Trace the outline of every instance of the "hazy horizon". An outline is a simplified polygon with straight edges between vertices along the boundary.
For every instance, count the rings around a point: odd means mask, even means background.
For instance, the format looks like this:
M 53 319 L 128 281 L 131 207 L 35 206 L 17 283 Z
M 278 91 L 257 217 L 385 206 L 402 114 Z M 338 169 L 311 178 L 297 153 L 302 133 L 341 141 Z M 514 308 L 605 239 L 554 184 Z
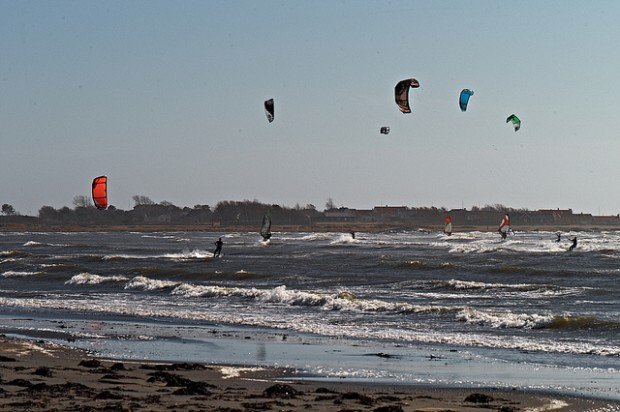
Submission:
M 458 208 L 494 204 L 533 209 L 571 208 L 577 213 L 617 215 L 620 194 L 612 189 L 620 172 L 617 124 L 620 52 L 614 45 L 619 36 L 620 2 L 524 1 L 516 4 L 482 0 L 458 2 L 404 1 L 380 2 L 184 1 L 23 2 L 0 0 L 0 177 L 0 203 L 12 204 L 19 213 L 35 215 L 41 206 L 70 206 L 75 195 L 89 195 L 93 177 L 108 175 L 110 203 L 122 209 L 134 207 L 130 197 L 137 194 L 183 206 L 214 204 L 223 199 L 252 199 L 288 206 L 313 204 L 320 210 L 330 197 L 336 205 L 362 209 L 378 205 Z M 394 86 L 399 80 L 414 77 L 421 87 L 410 91 L 412 114 L 400 114 L 394 100 Z M 467 112 L 460 112 L 457 94 L 466 87 L 474 91 Z M 263 110 L 263 100 L 275 100 L 275 121 L 268 123 Z M 514 112 L 523 120 L 517 133 L 505 119 Z M 378 133 L 381 126 L 391 127 L 389 136 Z

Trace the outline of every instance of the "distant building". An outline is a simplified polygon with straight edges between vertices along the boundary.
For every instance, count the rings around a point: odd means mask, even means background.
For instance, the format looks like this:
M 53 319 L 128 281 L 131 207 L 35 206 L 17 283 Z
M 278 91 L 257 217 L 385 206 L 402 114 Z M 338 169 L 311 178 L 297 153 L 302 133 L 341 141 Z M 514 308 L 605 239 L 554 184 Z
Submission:
M 356 220 L 356 210 L 347 208 L 340 208 L 338 209 L 331 209 L 327 210 L 323 213 L 326 220 L 332 220 L 343 221 Z
M 407 217 L 409 209 L 405 206 L 389 206 L 375 206 L 373 209 L 374 214 L 381 220 L 386 220 L 403 219 Z

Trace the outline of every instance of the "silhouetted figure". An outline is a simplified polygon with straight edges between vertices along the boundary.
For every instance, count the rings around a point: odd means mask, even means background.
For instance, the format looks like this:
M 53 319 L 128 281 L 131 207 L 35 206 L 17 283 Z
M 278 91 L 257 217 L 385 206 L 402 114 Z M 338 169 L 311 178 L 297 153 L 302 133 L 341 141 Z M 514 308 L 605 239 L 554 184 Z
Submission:
M 557 232 L 559 233 L 556 234 L 557 236 L 556 242 L 560 242 L 561 240 L 561 233 Z
M 568 251 L 572 251 L 575 247 L 576 249 L 577 243 L 577 237 L 575 236 L 572 240 L 572 245 L 569 247 Z
M 356 232 L 352 231 L 350 233 L 352 237 L 352 239 L 355 239 L 355 233 Z
M 223 243 L 220 236 L 220 238 L 215 242 L 216 247 L 213 253 L 213 257 L 219 257 L 222 249 Z

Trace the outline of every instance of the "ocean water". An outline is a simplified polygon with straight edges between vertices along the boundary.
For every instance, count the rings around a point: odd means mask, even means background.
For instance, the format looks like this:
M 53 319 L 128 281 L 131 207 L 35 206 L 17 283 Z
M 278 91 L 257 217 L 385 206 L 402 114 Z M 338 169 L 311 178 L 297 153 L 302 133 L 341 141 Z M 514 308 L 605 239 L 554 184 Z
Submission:
M 568 234 L 558 243 L 553 232 L 518 232 L 503 242 L 497 233 L 463 232 L 450 235 L 420 231 L 400 231 L 384 233 L 357 233 L 354 240 L 349 233 L 277 233 L 265 244 L 256 233 L 221 233 L 224 244 L 222 258 L 210 257 L 219 233 L 0 233 L 0 332 L 23 336 L 42 336 L 63 344 L 90 349 L 106 356 L 288 366 L 326 377 L 391 380 L 405 382 L 529 387 L 560 390 L 620 399 L 620 232 L 570 232 L 578 238 L 578 248 L 568 253 Z

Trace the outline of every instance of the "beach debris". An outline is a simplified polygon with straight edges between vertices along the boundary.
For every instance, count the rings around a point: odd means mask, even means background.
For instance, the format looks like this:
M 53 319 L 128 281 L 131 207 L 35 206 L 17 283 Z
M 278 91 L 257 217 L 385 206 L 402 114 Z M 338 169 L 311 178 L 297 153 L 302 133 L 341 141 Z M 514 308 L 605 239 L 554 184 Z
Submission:
M 416 88 L 420 87 L 419 82 L 413 78 L 398 81 L 395 87 L 395 100 L 397 105 L 399 109 L 402 113 L 411 113 L 409 102 L 409 88 Z
M 490 396 L 480 393 L 473 393 L 469 395 L 464 399 L 464 402 L 477 403 L 489 403 L 495 400 L 494 399 L 494 398 Z
M 33 374 L 46 377 L 51 377 L 54 375 L 53 374 L 50 368 L 44 366 L 37 368 L 33 373 Z
M 106 374 L 100 378 L 98 382 L 116 381 L 120 379 L 124 379 L 125 377 L 115 374 Z
M 162 382 L 166 384 L 166 386 L 174 386 L 179 387 L 188 385 L 193 382 L 189 379 L 182 377 L 178 375 L 162 371 L 157 372 L 149 373 L 150 378 L 146 381 L 150 383 L 157 382 Z
M 399 405 L 388 405 L 386 406 L 382 406 L 374 409 L 373 412 L 404 412 L 403 408 Z
M 341 398 L 344 400 L 357 400 L 360 404 L 365 405 L 371 405 L 374 403 L 374 399 L 368 396 L 361 394 L 357 392 L 348 392 L 343 394 L 342 393 Z
M 150 383 L 157 382 L 161 382 L 165 383 L 167 387 L 182 387 L 172 393 L 175 395 L 212 395 L 208 388 L 216 388 L 216 386 L 203 382 L 199 382 L 163 371 L 157 371 L 149 374 L 151 377 L 146 381 Z
M 115 371 L 126 370 L 126 369 L 123 363 L 118 362 L 111 365 L 110 369 L 111 371 Z
M 253 411 L 271 410 L 275 405 L 276 407 L 277 402 L 273 401 L 268 401 L 270 402 L 245 402 L 241 403 L 241 407 L 242 405 L 246 410 Z
M 89 368 L 94 368 L 101 367 L 101 362 L 95 359 L 92 359 L 88 360 L 83 360 L 77 365 L 80 366 L 81 366 Z
M 215 387 L 204 382 L 190 381 L 190 383 L 179 389 L 173 392 L 174 395 L 183 395 L 187 396 L 198 395 L 202 395 L 207 396 L 212 394 L 208 387 Z
M 94 393 L 94 389 L 79 383 L 69 382 L 63 384 L 48 385 L 44 383 L 30 384 L 24 391 L 31 394 L 43 392 L 50 395 L 67 396 L 86 396 L 91 397 Z
M 123 399 L 122 395 L 106 390 L 103 391 L 96 395 L 94 399 L 97 400 L 113 399 L 114 400 Z
M 31 382 L 24 379 L 14 379 L 10 381 L 5 383 L 5 385 L 17 386 L 21 387 L 25 387 L 27 388 L 32 386 L 32 384 Z
M 283 384 L 275 384 L 265 389 L 263 393 L 263 397 L 270 398 L 279 398 L 288 399 L 295 398 L 303 393 L 289 385 Z
M 402 357 L 401 355 L 397 355 L 380 352 L 378 353 L 370 353 L 362 355 L 363 356 L 374 356 L 387 359 L 397 358 L 401 358 Z
M 195 370 L 203 370 L 208 369 L 204 365 L 197 363 L 175 363 L 173 364 L 144 364 L 140 365 L 140 369 L 155 370 L 162 371 Z
M 390 133 L 390 127 L 385 126 L 380 128 L 380 132 L 381 134 L 385 134 L 386 135 Z

